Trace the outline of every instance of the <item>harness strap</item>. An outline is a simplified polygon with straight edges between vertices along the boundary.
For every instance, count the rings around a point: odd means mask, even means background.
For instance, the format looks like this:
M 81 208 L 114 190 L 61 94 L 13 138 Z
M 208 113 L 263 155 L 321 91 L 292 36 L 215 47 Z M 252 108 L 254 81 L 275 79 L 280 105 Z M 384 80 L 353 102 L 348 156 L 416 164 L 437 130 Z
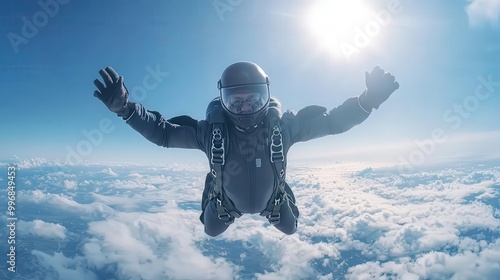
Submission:
M 211 172 L 214 177 L 216 183 L 214 187 L 214 192 L 216 195 L 220 195 L 222 191 L 222 167 L 225 162 L 225 140 L 222 135 L 223 131 L 222 124 L 214 124 L 212 132 L 211 151 L 211 160 L 212 170 Z
M 212 167 L 211 174 L 214 179 L 213 191 L 210 196 L 210 199 L 216 199 L 216 209 L 220 220 L 224 221 L 226 225 L 232 224 L 235 218 L 241 217 L 241 213 L 234 207 L 222 188 L 223 184 L 223 166 L 225 163 L 225 142 L 224 133 L 225 131 L 223 125 L 219 123 L 214 123 L 212 131 L 211 156 L 210 162 Z
M 273 166 L 273 170 L 275 174 L 275 178 L 278 180 L 277 185 L 275 182 L 275 188 L 273 196 L 270 200 L 267 207 L 260 215 L 266 216 L 271 224 L 275 225 L 280 222 L 280 210 L 284 200 L 286 194 L 285 187 L 286 170 L 284 154 L 283 149 L 283 144 L 281 130 L 279 124 L 276 124 L 273 128 L 271 137 L 270 152 L 270 159 Z

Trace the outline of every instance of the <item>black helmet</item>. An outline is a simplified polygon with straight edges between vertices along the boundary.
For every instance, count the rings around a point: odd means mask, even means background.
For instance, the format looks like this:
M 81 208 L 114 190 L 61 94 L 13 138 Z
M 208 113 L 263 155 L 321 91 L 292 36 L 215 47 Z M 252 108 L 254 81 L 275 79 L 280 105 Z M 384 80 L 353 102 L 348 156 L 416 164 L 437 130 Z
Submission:
M 222 74 L 218 84 L 218 88 L 220 92 L 220 99 L 224 109 L 229 117 L 236 126 L 246 130 L 252 128 L 262 121 L 267 113 L 270 98 L 269 85 L 269 78 L 265 73 L 257 64 L 250 62 L 237 62 L 227 67 Z

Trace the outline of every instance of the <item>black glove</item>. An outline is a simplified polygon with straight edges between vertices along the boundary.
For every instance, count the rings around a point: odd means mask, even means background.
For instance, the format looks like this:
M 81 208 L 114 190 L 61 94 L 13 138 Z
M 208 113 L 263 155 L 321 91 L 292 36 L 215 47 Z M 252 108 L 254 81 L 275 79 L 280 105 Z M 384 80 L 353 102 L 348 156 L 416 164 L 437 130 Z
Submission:
M 378 66 L 376 66 L 371 73 L 365 72 L 366 78 L 366 83 L 367 89 L 359 98 L 360 105 L 364 108 L 363 109 L 371 111 L 373 108 L 378 109 L 381 104 L 386 101 L 389 97 L 395 90 L 399 88 L 399 83 L 395 81 L 395 77 L 389 73 L 385 71 Z
M 132 114 L 133 110 L 132 104 L 128 101 L 128 97 L 129 93 L 123 81 L 123 77 L 118 75 L 113 68 L 109 67 L 105 69 L 101 69 L 99 72 L 105 83 L 105 87 L 97 78 L 94 82 L 95 86 L 99 89 L 94 92 L 94 96 L 96 97 L 104 103 L 111 112 L 117 113 L 117 115 L 123 118 L 128 118 Z

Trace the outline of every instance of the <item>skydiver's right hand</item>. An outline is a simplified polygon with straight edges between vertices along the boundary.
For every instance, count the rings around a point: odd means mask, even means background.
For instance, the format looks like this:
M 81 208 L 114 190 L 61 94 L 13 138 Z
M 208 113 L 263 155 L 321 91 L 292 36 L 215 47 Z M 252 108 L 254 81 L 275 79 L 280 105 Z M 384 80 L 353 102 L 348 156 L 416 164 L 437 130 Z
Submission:
M 104 80 L 105 86 L 97 79 L 93 81 L 98 90 L 94 91 L 94 96 L 96 97 L 104 103 L 110 111 L 118 114 L 118 116 L 125 118 L 129 117 L 131 115 L 132 111 L 128 98 L 129 92 L 124 84 L 123 77 L 119 76 L 113 68 L 109 67 L 100 70 L 99 73 Z

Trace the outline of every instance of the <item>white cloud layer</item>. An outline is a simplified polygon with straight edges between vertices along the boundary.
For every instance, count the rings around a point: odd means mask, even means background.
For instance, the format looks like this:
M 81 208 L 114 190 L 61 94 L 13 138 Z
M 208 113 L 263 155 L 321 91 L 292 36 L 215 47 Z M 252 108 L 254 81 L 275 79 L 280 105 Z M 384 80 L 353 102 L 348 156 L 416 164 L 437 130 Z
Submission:
M 22 276 L 32 279 L 34 275 L 41 279 L 310 279 L 451 279 L 493 279 L 500 274 L 500 163 L 459 165 L 459 164 L 398 173 L 398 168 L 357 163 L 303 162 L 289 165 L 288 182 L 294 191 L 301 214 L 297 234 L 286 236 L 269 225 L 265 219 L 257 215 L 243 215 L 221 236 L 214 238 L 206 236 L 198 219 L 201 194 L 206 171 L 175 170 L 161 167 L 113 166 L 114 177 L 102 172 L 107 166 L 80 166 L 73 170 L 61 171 L 42 176 L 48 167 L 31 167 L 35 171 L 25 180 L 33 183 L 31 189 L 19 191 L 19 203 L 34 213 L 26 211 L 25 217 L 36 216 L 32 222 L 20 222 L 19 234 L 32 238 L 65 239 L 64 244 L 40 245 L 29 250 L 29 259 L 36 259 L 36 264 Z M 57 182 L 61 178 L 70 182 L 78 182 L 78 188 L 70 189 Z M 74 177 L 67 174 L 82 174 Z

